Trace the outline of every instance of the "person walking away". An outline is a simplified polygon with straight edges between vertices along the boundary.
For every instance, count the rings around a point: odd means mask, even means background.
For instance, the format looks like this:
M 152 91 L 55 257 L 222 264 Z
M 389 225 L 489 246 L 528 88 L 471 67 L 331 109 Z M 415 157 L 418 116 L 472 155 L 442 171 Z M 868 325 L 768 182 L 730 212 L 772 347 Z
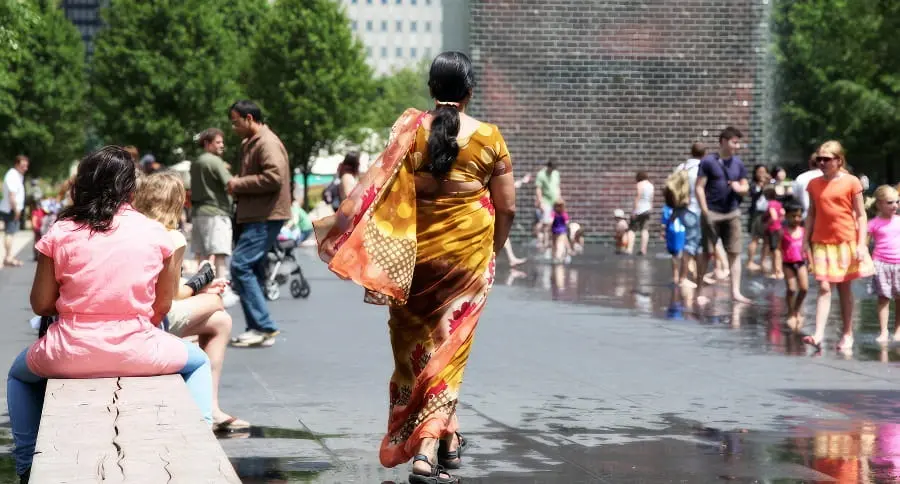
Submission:
M 775 186 L 770 184 L 764 189 L 764 195 L 767 200 L 767 211 L 764 219 L 765 225 L 766 244 L 768 249 L 772 255 L 772 267 L 770 272 L 770 276 L 776 279 L 784 278 L 782 260 L 783 254 L 781 250 L 781 241 L 785 211 L 782 204 L 778 198 Z
M 746 168 L 736 153 L 740 148 L 741 132 L 734 127 L 727 127 L 719 135 L 719 152 L 705 156 L 699 165 L 696 192 L 702 215 L 703 243 L 705 251 L 698 264 L 698 274 L 705 274 L 710 255 L 715 253 L 717 241 L 722 240 L 729 262 L 732 298 L 735 302 L 746 303 L 751 302 L 740 293 L 741 275 L 740 253 L 742 249 L 741 229 L 739 205 L 742 197 L 749 192 Z M 705 280 L 700 276 L 698 283 L 698 293 L 702 293 Z M 709 300 L 704 296 L 698 296 L 697 303 L 703 306 Z
M 360 157 L 358 152 L 350 152 L 345 157 L 339 167 L 339 198 L 340 202 L 346 199 L 358 183 L 360 170 Z
M 247 327 L 233 342 L 236 347 L 272 346 L 279 331 L 269 312 L 262 287 L 265 276 L 266 253 L 273 245 L 284 222 L 291 218 L 291 182 L 289 164 L 286 149 L 275 133 L 266 125 L 260 108 L 251 101 L 243 100 L 235 103 L 228 109 L 234 132 L 242 138 L 240 175 L 229 180 L 227 184 L 227 191 L 237 198 L 236 217 L 239 235 L 232 254 L 231 265 L 232 283 L 239 296 Z
M 538 171 L 535 180 L 536 195 L 535 199 L 536 205 L 541 214 L 536 230 L 538 235 L 538 248 L 542 250 L 546 249 L 548 254 L 550 253 L 551 241 L 551 227 L 553 219 L 553 204 L 562 196 L 560 174 L 554 162 L 551 160 L 547 162 L 545 167 Z
M 768 200 L 764 194 L 764 190 L 769 184 L 769 175 L 767 169 L 764 165 L 759 164 L 754 167 L 750 189 L 750 205 L 748 213 L 748 225 L 747 229 L 750 236 L 747 253 L 747 271 L 760 271 L 765 264 L 768 253 L 765 238 L 765 226 L 762 221 L 768 210 Z M 759 264 L 755 262 L 756 252 L 762 242 L 762 251 Z
M 571 249 L 568 229 L 569 217 L 565 207 L 565 201 L 558 198 L 553 207 L 554 212 L 553 219 L 551 226 L 551 231 L 553 238 L 553 256 L 552 263 L 557 264 L 568 263 L 571 259 L 570 255 Z
M 25 190 L 24 176 L 29 166 L 29 160 L 25 155 L 20 155 L 15 158 L 14 166 L 8 170 L 3 179 L 2 192 L 3 197 L 0 201 L 0 219 L 4 220 L 5 228 L 4 241 L 5 255 L 3 266 L 22 267 L 22 262 L 15 258 L 12 249 L 14 236 L 21 227 L 21 218 L 24 212 L 26 195 Z
M 868 222 L 868 234 L 874 242 L 874 250 L 873 255 L 875 271 L 874 284 L 875 291 L 878 297 L 877 312 L 881 330 L 880 334 L 876 341 L 885 344 L 890 340 L 888 330 L 888 319 L 891 300 L 895 301 L 895 331 L 893 337 L 894 342 L 900 341 L 900 304 L 900 236 L 900 216 L 896 214 L 900 197 L 897 190 L 889 185 L 881 185 L 875 191 L 877 216 Z
M 228 279 L 228 270 L 227 259 L 232 253 L 233 236 L 232 215 L 232 201 L 228 193 L 227 186 L 232 177 L 222 157 L 225 151 L 224 133 L 216 128 L 208 128 L 199 134 L 197 141 L 203 152 L 190 166 L 191 189 L 192 231 L 191 229 L 192 246 L 198 266 L 204 260 L 209 261 L 215 269 L 216 277 Z M 227 285 L 223 295 L 224 302 L 227 308 L 237 303 L 237 297 Z
M 12 364 L 7 381 L 7 402 L 13 439 L 16 471 L 23 483 L 28 481 L 41 415 L 45 381 L 49 378 L 93 378 L 181 374 L 193 399 L 207 422 L 212 426 L 210 362 L 205 353 L 198 347 L 163 331 L 158 326 L 170 308 L 180 268 L 173 256 L 173 244 L 164 227 L 136 211 L 130 204 L 136 190 L 136 175 L 130 155 L 120 147 L 108 146 L 90 154 L 81 161 L 72 189 L 73 204 L 65 209 L 47 234 L 38 243 L 39 257 L 30 296 L 31 307 L 36 315 L 59 317 L 43 336 L 21 353 Z
M 225 353 L 230 339 L 232 324 L 231 316 L 225 311 L 222 296 L 228 282 L 224 278 L 215 279 L 210 263 L 204 260 L 199 267 L 198 273 L 186 281 L 178 280 L 171 307 L 167 314 L 169 324 L 168 332 L 179 337 L 197 336 L 200 348 L 208 355 L 211 367 L 212 389 L 211 397 L 213 430 L 219 432 L 245 429 L 250 427 L 249 423 L 225 413 L 219 406 L 218 394 Z M 164 171 L 142 177 L 135 195 L 133 205 L 135 209 L 164 226 L 173 241 L 174 248 L 173 257 L 178 268 L 182 265 L 187 242 L 184 236 L 177 228 L 186 194 L 182 180 L 173 173 Z
M 426 114 L 410 108 L 394 123 L 392 141 L 360 181 L 361 186 L 343 203 L 335 217 L 315 221 L 320 256 L 339 277 L 352 280 L 367 288 L 367 301 L 390 304 L 389 329 L 395 364 L 389 387 L 390 404 L 387 434 L 381 442 L 380 462 L 389 468 L 413 460 L 409 484 L 452 484 L 460 481 L 443 469 L 458 469 L 468 441 L 460 435 L 456 411 L 463 374 L 472 346 L 476 328 L 494 280 L 495 255 L 507 240 L 515 211 L 515 188 L 510 157 L 499 128 L 464 114 L 475 84 L 471 61 L 461 52 L 443 52 L 432 62 L 428 82 L 437 106 Z
M 649 231 L 646 225 L 649 219 L 654 192 L 654 187 L 645 171 L 639 171 L 636 175 L 636 193 L 634 201 L 632 216 L 629 229 L 629 244 L 626 251 L 629 255 L 633 253 L 636 236 L 638 232 L 641 236 L 641 247 L 638 255 L 646 255 L 649 241 Z
M 811 180 L 822 176 L 822 171 L 819 167 L 817 161 L 817 153 L 813 152 L 808 159 L 808 170 L 802 173 L 795 178 L 792 184 L 792 190 L 793 196 L 799 200 L 803 208 L 803 216 L 805 220 L 808 216 L 809 200 L 809 194 L 807 190 L 808 185 Z
M 854 343 L 852 321 L 854 303 L 851 284 L 854 279 L 873 275 L 874 268 L 866 243 L 867 218 L 864 207 L 861 184 L 857 178 L 846 171 L 846 160 L 843 147 L 838 141 L 826 141 L 817 151 L 817 162 L 824 175 L 810 181 L 807 188 L 810 203 L 806 225 L 806 250 L 811 255 L 812 271 L 819 284 L 817 299 L 815 334 L 804 338 L 804 342 L 820 350 L 825 337 L 825 330 L 830 310 L 832 286 L 837 285 L 843 326 L 841 338 L 837 346 L 839 350 L 850 352 Z
M 696 283 L 690 280 L 690 274 L 693 273 L 695 279 L 699 277 L 696 272 L 696 257 L 700 249 L 701 237 L 700 217 L 701 211 L 696 195 L 696 181 L 701 160 L 706 153 L 706 148 L 704 144 L 699 142 L 693 142 L 690 151 L 690 158 L 676 167 L 674 174 L 683 172 L 686 176 L 688 197 L 687 204 L 683 209 L 679 206 L 684 205 L 681 195 L 674 205 L 670 205 L 675 211 L 685 229 L 685 242 L 682 254 L 682 267 L 680 271 L 681 280 L 678 282 L 683 286 L 696 287 Z M 677 190 L 684 192 L 683 188 Z
M 806 257 L 804 251 L 805 231 L 802 213 L 802 205 L 794 199 L 789 199 L 784 203 L 785 219 L 786 225 L 781 236 L 780 245 L 783 256 L 783 267 L 786 289 L 786 305 L 788 309 L 787 325 L 794 333 L 799 333 L 804 323 L 803 306 L 809 288 L 808 271 Z
M 682 254 L 685 246 L 686 234 L 685 228 L 675 210 L 667 205 L 663 206 L 661 221 L 663 238 L 665 240 L 667 251 L 672 258 L 672 272 L 673 276 L 672 285 L 681 285 L 684 277 L 681 273 L 682 267 Z

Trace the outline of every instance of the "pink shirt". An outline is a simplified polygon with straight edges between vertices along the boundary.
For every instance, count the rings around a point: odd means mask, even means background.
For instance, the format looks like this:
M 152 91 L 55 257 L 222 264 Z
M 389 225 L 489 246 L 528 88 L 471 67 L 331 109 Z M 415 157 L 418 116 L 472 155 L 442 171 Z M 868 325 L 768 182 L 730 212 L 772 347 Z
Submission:
M 783 255 L 783 261 L 786 263 L 796 263 L 803 262 L 805 259 L 803 247 L 804 243 L 805 230 L 801 225 L 798 229 L 795 236 L 790 233 L 794 230 L 789 227 L 785 228 L 782 235 L 781 248 Z
M 890 219 L 886 219 L 879 216 L 874 217 L 868 221 L 868 233 L 871 235 L 875 242 L 873 257 L 875 260 L 891 264 L 900 264 L 900 216 L 894 214 Z
M 776 200 L 768 201 L 768 213 L 771 217 L 772 210 L 776 213 L 777 217 L 774 218 L 770 217 L 768 222 L 767 229 L 768 232 L 774 232 L 783 229 L 782 222 L 784 218 L 784 209 L 782 203 Z
M 35 246 L 37 250 L 53 260 L 60 294 L 55 306 L 61 318 L 30 349 L 27 360 L 30 369 L 41 377 L 81 377 L 146 376 L 179 372 L 187 360 L 187 350 L 180 339 L 163 331 L 151 323 L 156 283 L 164 262 L 173 252 L 172 240 L 165 228 L 126 205 L 114 218 L 112 229 L 105 233 L 93 233 L 69 220 L 56 222 Z

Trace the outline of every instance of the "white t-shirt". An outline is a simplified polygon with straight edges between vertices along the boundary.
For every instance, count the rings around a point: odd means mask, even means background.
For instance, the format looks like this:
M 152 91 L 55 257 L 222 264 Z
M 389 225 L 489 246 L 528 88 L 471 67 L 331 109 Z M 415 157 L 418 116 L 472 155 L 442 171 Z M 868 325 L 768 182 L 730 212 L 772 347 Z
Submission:
M 696 196 L 696 182 L 697 182 L 700 159 L 692 158 L 681 164 L 675 170 L 676 172 L 683 169 L 688 171 L 690 194 L 690 200 L 687 209 L 698 216 L 701 212 L 700 206 Z
M 792 195 L 799 200 L 803 207 L 803 217 L 806 218 L 809 206 L 809 195 L 807 191 L 807 186 L 811 180 L 822 176 L 822 171 L 819 169 L 811 169 L 797 176 L 792 183 Z
M 2 187 L 3 198 L 0 202 L 0 212 L 11 213 L 10 198 L 12 192 L 15 197 L 15 203 L 17 210 L 21 212 L 24 208 L 25 200 L 25 196 L 24 175 L 14 168 L 10 168 L 5 175 Z

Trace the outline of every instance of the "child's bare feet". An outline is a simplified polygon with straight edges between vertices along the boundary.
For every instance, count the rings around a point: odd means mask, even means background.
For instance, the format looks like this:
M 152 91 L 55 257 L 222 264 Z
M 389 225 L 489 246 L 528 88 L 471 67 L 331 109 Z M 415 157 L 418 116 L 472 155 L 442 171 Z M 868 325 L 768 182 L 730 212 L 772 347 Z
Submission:
M 799 324 L 799 320 L 797 316 L 794 315 L 787 317 L 786 324 L 791 331 L 795 333 L 798 332 L 799 328 L 800 328 Z
M 837 345 L 837 349 L 842 350 L 851 350 L 854 344 L 854 338 L 852 334 L 844 334 L 841 338 Z
M 881 344 L 885 344 L 889 342 L 889 335 L 887 332 L 883 332 L 876 338 L 876 342 Z M 895 341 L 896 339 L 896 334 L 895 336 Z
M 893 341 L 896 342 L 900 342 L 900 330 L 898 330 L 894 333 L 893 337 Z
M 751 272 L 757 272 L 761 270 L 761 266 L 758 264 L 754 262 L 748 262 L 746 266 L 747 270 Z

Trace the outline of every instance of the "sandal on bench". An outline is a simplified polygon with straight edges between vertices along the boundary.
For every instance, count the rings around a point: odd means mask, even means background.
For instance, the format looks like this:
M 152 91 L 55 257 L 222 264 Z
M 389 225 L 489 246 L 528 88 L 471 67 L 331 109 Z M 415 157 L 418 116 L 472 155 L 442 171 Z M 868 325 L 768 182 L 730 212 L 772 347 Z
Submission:
M 421 454 L 414 456 L 413 463 L 421 461 L 431 466 L 431 473 L 428 475 L 422 475 L 411 472 L 408 479 L 408 484 L 458 484 L 460 481 L 458 477 L 455 477 L 446 472 L 442 466 L 432 464 L 427 456 Z
M 458 442 L 458 448 L 454 451 L 448 451 L 449 443 L 443 440 L 439 441 L 439 446 L 437 454 L 439 466 L 440 465 L 447 469 L 459 469 L 461 466 L 461 458 L 465 449 L 467 448 L 468 442 L 461 434 L 457 432 L 456 435 Z

